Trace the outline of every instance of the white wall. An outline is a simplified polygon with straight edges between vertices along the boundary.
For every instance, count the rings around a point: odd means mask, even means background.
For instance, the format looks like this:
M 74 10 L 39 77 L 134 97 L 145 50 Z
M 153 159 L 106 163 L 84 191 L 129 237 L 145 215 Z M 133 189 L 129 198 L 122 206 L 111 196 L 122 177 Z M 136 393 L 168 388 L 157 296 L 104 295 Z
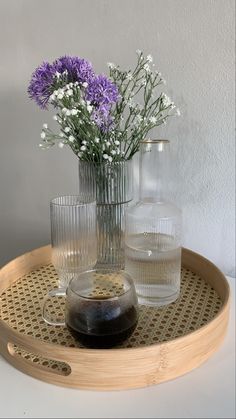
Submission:
M 125 67 L 132 66 L 136 59 L 135 50 L 139 48 L 153 55 L 157 66 L 167 81 L 167 91 L 182 110 L 182 117 L 171 122 L 169 126 L 153 133 L 155 137 L 165 136 L 171 140 L 174 159 L 173 169 L 176 182 L 175 194 L 177 204 L 183 208 L 185 222 L 184 245 L 208 257 L 227 273 L 232 275 L 234 270 L 234 97 L 234 0 L 24 0 L 0 0 L 0 41 L 1 45 L 0 80 L 0 128 L 1 150 L 0 157 L 0 265 L 19 254 L 50 241 L 48 207 L 50 198 L 58 194 L 77 192 L 77 160 L 70 151 L 55 149 L 45 152 L 40 151 L 37 146 L 42 123 L 51 119 L 51 114 L 39 110 L 27 97 L 26 90 L 31 73 L 42 60 L 51 60 L 66 53 L 85 57 L 92 61 L 98 73 L 106 71 L 106 61 L 113 61 Z

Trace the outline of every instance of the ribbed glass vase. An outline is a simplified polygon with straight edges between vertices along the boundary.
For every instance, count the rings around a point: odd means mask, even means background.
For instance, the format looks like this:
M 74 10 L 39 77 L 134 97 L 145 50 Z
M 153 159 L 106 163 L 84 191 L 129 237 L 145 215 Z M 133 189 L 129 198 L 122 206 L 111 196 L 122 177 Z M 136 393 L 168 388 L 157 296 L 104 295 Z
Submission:
M 97 201 L 97 221 L 98 243 L 98 258 L 97 267 L 105 267 L 124 268 L 124 217 L 126 208 L 133 198 L 133 175 L 132 160 L 127 161 L 95 163 L 91 162 L 79 161 L 79 193 Z

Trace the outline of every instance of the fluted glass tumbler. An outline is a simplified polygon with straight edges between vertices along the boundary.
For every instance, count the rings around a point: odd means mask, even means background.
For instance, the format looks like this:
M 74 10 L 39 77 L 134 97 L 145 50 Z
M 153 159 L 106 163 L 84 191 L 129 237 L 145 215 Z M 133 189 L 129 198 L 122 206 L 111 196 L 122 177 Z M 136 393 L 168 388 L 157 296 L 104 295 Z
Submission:
M 87 200 L 78 196 L 61 196 L 52 200 L 50 204 L 51 231 L 52 253 L 52 261 L 59 277 L 59 287 L 66 287 L 70 281 L 80 272 L 93 268 L 97 261 L 97 244 L 96 221 L 96 201 Z

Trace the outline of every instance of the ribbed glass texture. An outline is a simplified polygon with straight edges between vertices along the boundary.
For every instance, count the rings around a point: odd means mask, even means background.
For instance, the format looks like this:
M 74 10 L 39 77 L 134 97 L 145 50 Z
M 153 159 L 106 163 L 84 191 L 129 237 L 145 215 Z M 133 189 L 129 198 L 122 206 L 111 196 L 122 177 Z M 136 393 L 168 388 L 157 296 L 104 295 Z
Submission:
M 96 199 L 97 203 L 97 221 L 98 243 L 98 258 L 97 267 L 104 267 L 111 266 L 117 268 L 124 268 L 124 217 L 126 208 L 133 197 L 133 181 L 132 160 L 128 161 L 116 162 L 111 163 L 107 162 L 103 162 L 99 164 L 90 162 L 79 161 L 79 192 L 81 196 L 89 197 L 91 199 Z
M 140 199 L 138 203 L 128 209 L 126 213 L 125 269 L 133 278 L 135 283 L 136 291 L 138 295 L 139 303 L 148 305 L 161 306 L 173 302 L 178 298 L 180 290 L 181 255 L 181 211 L 169 202 L 165 201 L 165 197 L 168 185 L 168 165 L 169 143 L 168 141 L 153 140 L 145 142 L 141 145 L 140 160 Z
M 50 204 L 51 228 L 52 256 L 52 261 L 59 276 L 59 286 L 64 287 L 68 285 L 69 281 L 81 272 L 92 268 L 96 264 L 97 258 L 96 214 L 96 201 L 76 196 L 62 196 L 52 200 Z

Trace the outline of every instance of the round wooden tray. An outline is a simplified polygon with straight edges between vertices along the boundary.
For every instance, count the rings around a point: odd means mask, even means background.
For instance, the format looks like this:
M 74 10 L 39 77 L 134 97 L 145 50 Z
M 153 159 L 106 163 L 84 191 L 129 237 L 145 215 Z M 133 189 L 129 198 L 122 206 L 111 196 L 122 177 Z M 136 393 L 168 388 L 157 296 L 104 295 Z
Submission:
M 223 339 L 227 328 L 229 309 L 229 286 L 224 276 L 216 266 L 201 256 L 187 249 L 182 250 L 181 294 L 176 302 L 161 308 L 140 306 L 140 319 L 134 334 L 118 348 L 102 350 L 88 349 L 84 348 L 73 339 L 66 328 L 46 325 L 41 316 L 42 299 L 48 290 L 57 286 L 57 275 L 51 263 L 51 246 L 45 246 L 21 256 L 7 264 L 0 272 L 0 352 L 13 366 L 26 373 L 39 379 L 58 385 L 88 389 L 110 390 L 142 387 L 172 379 L 193 369 L 208 359 L 219 346 Z M 58 314 L 64 308 L 56 301 L 51 307 L 52 313 Z

